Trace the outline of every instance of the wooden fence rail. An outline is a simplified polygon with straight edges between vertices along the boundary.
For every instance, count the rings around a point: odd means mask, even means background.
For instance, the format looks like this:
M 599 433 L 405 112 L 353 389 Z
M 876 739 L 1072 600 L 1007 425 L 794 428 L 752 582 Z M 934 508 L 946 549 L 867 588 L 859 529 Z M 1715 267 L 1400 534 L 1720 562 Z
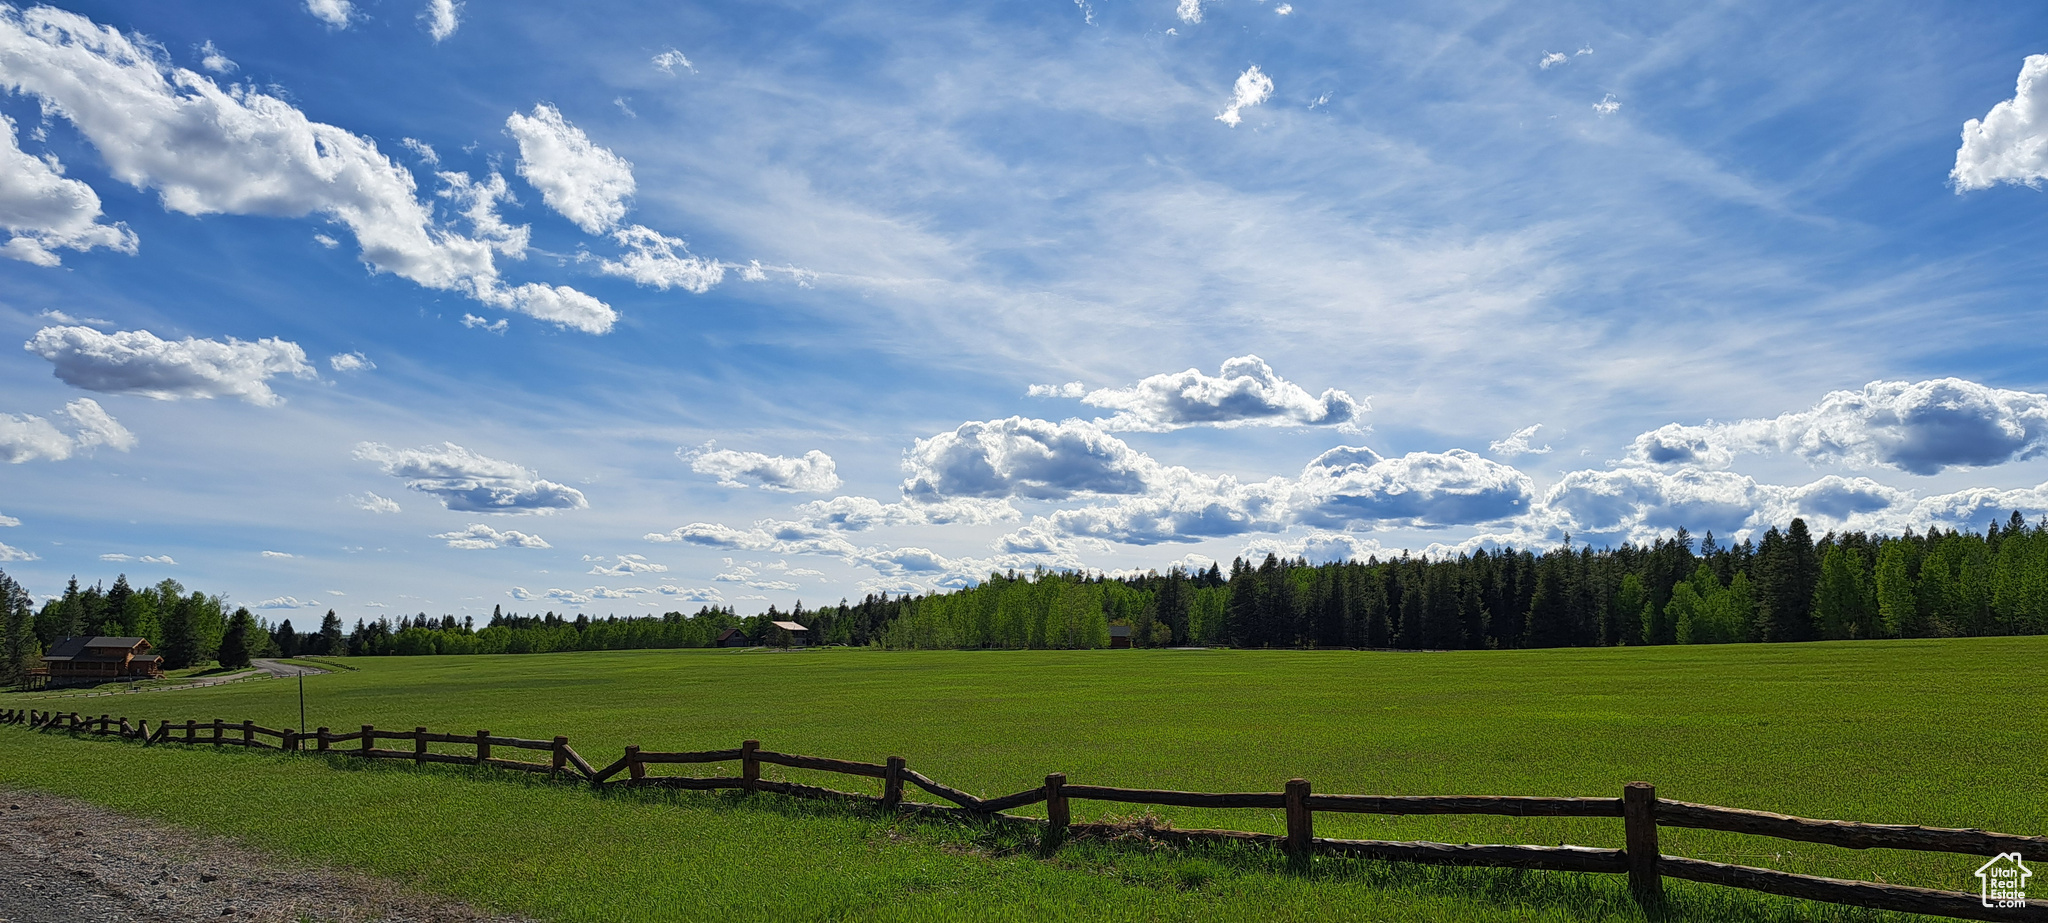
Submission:
M 1619 798 L 1488 796 L 1386 796 L 1313 793 L 1307 780 L 1290 780 L 1280 792 L 1204 793 L 1073 784 L 1055 772 L 1040 786 L 989 800 L 952 788 L 911 769 L 901 756 L 873 763 L 762 750 L 754 739 L 727 750 L 660 752 L 629 746 L 618 760 L 596 770 L 562 738 L 532 739 L 498 736 L 486 730 L 465 734 L 363 727 L 351 733 L 263 728 L 249 721 L 133 722 L 115 716 L 0 709 L 0 724 L 159 743 L 228 746 L 490 767 L 547 774 L 600 788 L 608 786 L 761 792 L 871 804 L 890 812 L 937 813 L 1038 824 L 1051 847 L 1075 835 L 1116 836 L 1134 832 L 1118 825 L 1072 822 L 1072 800 L 1202 808 L 1284 810 L 1285 835 L 1226 830 L 1147 829 L 1139 834 L 1175 843 L 1232 842 L 1274 847 L 1300 859 L 1317 854 L 1391 861 L 1628 875 L 1634 897 L 1651 907 L 1663 902 L 1662 879 L 1673 878 L 1838 904 L 1987 921 L 2048 921 L 2048 900 L 1990 908 L 1978 894 L 1820 877 L 1664 855 L 1657 844 L 1660 827 L 1717 830 L 1858 849 L 1879 848 L 1932 851 L 1987 857 L 2026 853 L 2048 857 L 2048 838 L 1985 831 L 1825 820 L 1659 799 L 1649 783 L 1629 783 Z M 1624 848 L 1456 844 L 1317 838 L 1312 823 L 1317 813 L 1621 818 Z M 881 780 L 880 796 L 760 777 L 763 764 Z M 740 762 L 739 776 L 652 775 L 649 767 Z M 905 801 L 906 782 L 949 802 L 952 806 Z M 502 759 L 497 749 L 547 752 L 547 763 Z M 1003 813 L 1042 801 L 1047 806 L 1044 820 Z M 431 744 L 467 748 L 468 752 L 433 752 Z M 406 749 L 376 747 L 379 741 L 410 742 Z

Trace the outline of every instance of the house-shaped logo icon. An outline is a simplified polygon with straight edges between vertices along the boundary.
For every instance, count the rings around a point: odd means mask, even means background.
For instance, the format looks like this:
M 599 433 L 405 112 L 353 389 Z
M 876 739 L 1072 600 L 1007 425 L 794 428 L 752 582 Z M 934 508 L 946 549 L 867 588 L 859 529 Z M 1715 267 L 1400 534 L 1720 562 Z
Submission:
M 2023 907 L 2026 901 L 2025 886 L 2032 873 L 2024 864 L 2018 852 L 2000 854 L 1979 868 L 1974 874 L 1982 881 L 1982 904 L 1986 907 Z

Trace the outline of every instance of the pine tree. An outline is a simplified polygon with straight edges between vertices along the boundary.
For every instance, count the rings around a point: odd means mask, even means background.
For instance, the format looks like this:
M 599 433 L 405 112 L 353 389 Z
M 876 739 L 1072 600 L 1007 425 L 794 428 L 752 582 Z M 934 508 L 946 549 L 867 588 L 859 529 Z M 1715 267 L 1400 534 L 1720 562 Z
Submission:
M 335 611 L 330 609 L 323 618 L 318 636 L 318 645 L 317 654 L 332 656 L 344 656 L 351 653 L 346 643 L 342 628 L 342 624 Z
M 34 614 L 31 600 L 26 590 L 5 573 L 0 571 L 0 685 L 18 684 L 23 681 L 28 670 L 38 666 L 42 649 L 34 632 Z
M 222 638 L 218 656 L 219 665 L 224 669 L 245 668 L 251 665 L 250 656 L 251 633 L 254 626 L 254 620 L 247 608 L 237 608 L 230 618 Z
M 99 634 L 107 636 L 132 636 L 136 627 L 127 621 L 134 593 L 124 574 L 120 574 L 105 597 L 101 625 L 96 629 Z
M 163 631 L 165 638 L 163 649 L 164 666 L 168 669 L 181 669 L 195 666 L 199 660 L 201 649 L 201 641 L 195 623 L 195 604 L 191 598 L 174 596 L 165 601 L 166 610 L 163 617 Z

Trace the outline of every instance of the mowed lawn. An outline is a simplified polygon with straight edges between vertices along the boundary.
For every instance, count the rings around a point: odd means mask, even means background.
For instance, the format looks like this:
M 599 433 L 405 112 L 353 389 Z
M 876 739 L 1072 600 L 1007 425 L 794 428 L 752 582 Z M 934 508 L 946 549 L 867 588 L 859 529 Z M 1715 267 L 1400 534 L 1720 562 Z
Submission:
M 362 669 L 307 679 L 308 723 L 346 731 L 362 724 L 541 737 L 563 734 L 594 764 L 610 763 L 628 743 L 652 750 L 728 748 L 751 736 L 770 749 L 875 761 L 897 754 L 934 779 L 986 796 L 1021 791 L 1059 770 L 1075 783 L 1217 791 L 1270 790 L 1299 775 L 1323 793 L 1617 795 L 1627 780 L 1653 781 L 1663 797 L 1829 818 L 2048 833 L 2047 637 L 1513 652 L 1407 653 L 1219 651 L 968 652 L 683 651 L 349 660 Z M 1136 848 L 1071 847 L 1048 861 L 1016 839 L 934 824 L 892 824 L 862 813 L 790 807 L 780 799 L 596 797 L 580 789 L 505 784 L 462 771 L 365 770 L 283 757 L 65 740 L 0 730 L 0 783 L 57 791 L 243 836 L 286 851 L 329 858 L 493 905 L 567 919 L 1635 919 L 1618 877 L 1429 870 L 1329 861 L 1304 877 L 1257 853 L 1151 854 Z M 1666 829 L 1664 852 L 1831 875 L 1973 891 L 1978 860 L 1941 854 L 1846 850 L 1760 838 Z M 1318 817 L 1319 836 L 1621 846 L 1619 820 Z M 249 719 L 278 728 L 299 723 L 295 684 L 272 680 L 208 689 L 60 701 L 0 700 L 136 718 Z M 1683 916 L 1699 919 L 1878 919 L 1877 915 L 1674 884 Z M 1279 812 L 1154 809 L 1176 825 L 1281 831 Z M 764 767 L 768 775 L 873 791 L 872 782 Z M 1077 801 L 1077 820 L 1138 809 Z

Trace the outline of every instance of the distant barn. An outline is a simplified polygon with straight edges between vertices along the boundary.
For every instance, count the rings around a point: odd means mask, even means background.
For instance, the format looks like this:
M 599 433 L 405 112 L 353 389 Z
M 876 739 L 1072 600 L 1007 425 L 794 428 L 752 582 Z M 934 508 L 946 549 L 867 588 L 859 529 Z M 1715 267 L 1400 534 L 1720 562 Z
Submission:
M 723 648 L 747 647 L 752 645 L 743 632 L 735 628 L 728 628 L 719 633 L 716 640 L 716 646 Z
M 772 625 L 781 631 L 788 632 L 791 638 L 790 646 L 800 648 L 806 646 L 808 631 L 807 627 L 792 621 L 773 621 Z
M 1128 649 L 1132 647 L 1132 628 L 1127 625 L 1109 625 L 1110 649 Z
M 93 637 L 67 637 L 59 640 L 42 659 L 50 684 L 102 682 L 130 679 L 160 678 L 164 676 L 161 657 L 151 652 L 153 648 L 148 640 L 138 637 Z

